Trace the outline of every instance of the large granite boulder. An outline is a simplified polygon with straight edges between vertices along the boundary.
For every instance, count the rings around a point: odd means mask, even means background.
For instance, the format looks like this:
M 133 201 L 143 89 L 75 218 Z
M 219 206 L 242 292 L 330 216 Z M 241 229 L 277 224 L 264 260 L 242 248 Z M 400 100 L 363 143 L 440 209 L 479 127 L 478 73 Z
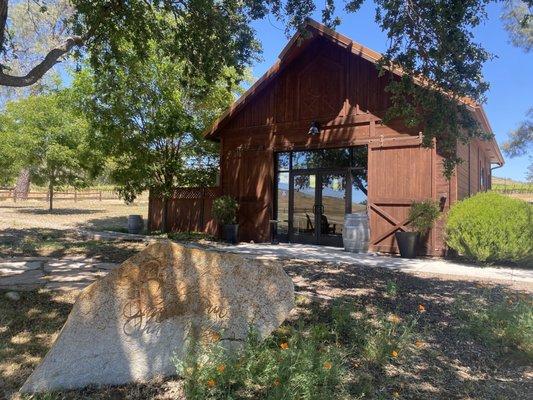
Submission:
M 143 251 L 127 260 L 119 267 L 81 292 L 58 338 L 42 362 L 26 381 L 21 390 L 25 393 L 84 387 L 88 385 L 119 384 L 135 381 L 144 381 L 155 377 L 175 374 L 175 368 L 170 358 L 183 356 L 191 334 L 202 340 L 220 340 L 228 344 L 237 343 L 246 337 L 250 326 L 254 326 L 263 337 L 269 334 L 282 323 L 294 305 L 294 290 L 292 281 L 279 264 L 265 263 L 231 254 L 186 247 L 169 242 L 151 244 Z

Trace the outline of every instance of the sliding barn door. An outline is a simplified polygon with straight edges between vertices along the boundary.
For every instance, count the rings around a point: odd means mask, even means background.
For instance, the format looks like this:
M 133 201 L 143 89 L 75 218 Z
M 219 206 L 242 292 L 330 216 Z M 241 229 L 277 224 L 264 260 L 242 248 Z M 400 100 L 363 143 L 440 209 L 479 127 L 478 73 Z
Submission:
M 368 164 L 368 207 L 371 236 L 370 245 L 370 251 L 397 252 L 397 245 L 393 234 L 398 230 L 407 230 L 409 223 L 408 216 L 410 205 L 414 200 L 420 200 L 434 197 L 434 170 L 433 155 L 434 149 L 421 148 L 419 140 L 413 140 L 383 141 L 378 141 L 369 145 Z M 428 252 L 431 247 L 432 234 L 428 244 Z

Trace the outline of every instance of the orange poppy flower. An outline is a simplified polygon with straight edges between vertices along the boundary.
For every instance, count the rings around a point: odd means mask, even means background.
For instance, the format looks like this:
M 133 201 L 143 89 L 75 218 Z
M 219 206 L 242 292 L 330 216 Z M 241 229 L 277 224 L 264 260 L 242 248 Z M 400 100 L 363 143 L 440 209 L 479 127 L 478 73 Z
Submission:
M 280 381 L 277 377 L 274 381 L 274 386 L 276 386 L 276 387 L 280 385 Z
M 225 371 L 225 365 L 223 364 L 221 364 L 217 366 L 217 370 L 220 374 L 221 373 Z
M 394 349 L 391 353 L 391 355 L 393 358 L 397 358 L 398 356 L 398 352 L 395 350 Z
M 288 349 L 289 348 L 289 344 L 286 342 L 284 342 L 280 344 L 280 348 L 284 350 Z
M 415 346 L 418 348 L 420 348 L 424 346 L 424 342 L 419 340 L 418 339 L 415 343 Z
M 396 324 L 400 323 L 401 319 L 396 315 L 394 314 L 389 317 L 389 321 L 395 324 Z
M 419 304 L 418 309 L 419 312 L 422 313 L 426 312 L 426 309 L 424 305 L 423 304 Z
M 209 379 L 207 382 L 207 386 L 210 388 L 212 388 L 216 385 L 216 381 L 213 379 Z
M 324 362 L 324 366 L 323 364 L 324 369 L 328 370 L 332 368 L 332 363 L 328 361 Z

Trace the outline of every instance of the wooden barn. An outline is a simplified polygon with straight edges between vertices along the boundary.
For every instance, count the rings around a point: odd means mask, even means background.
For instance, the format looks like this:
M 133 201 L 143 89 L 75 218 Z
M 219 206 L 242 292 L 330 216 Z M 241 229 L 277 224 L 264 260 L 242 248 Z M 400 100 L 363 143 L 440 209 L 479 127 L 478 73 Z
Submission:
M 458 153 L 463 160 L 450 181 L 442 175 L 442 159 L 435 148 L 422 148 L 420 134 L 401 127 L 382 124 L 382 119 L 391 101 L 385 89 L 389 78 L 378 76 L 376 64 L 381 55 L 314 21 L 309 21 L 306 26 L 307 34 L 297 33 L 282 51 L 277 62 L 237 101 L 216 122 L 205 136 L 220 143 L 220 187 L 209 189 L 210 196 L 187 189 L 185 195 L 177 194 L 167 216 L 174 230 L 203 230 L 212 233 L 216 227 L 209 214 L 212 198 L 221 194 L 232 195 L 239 203 L 240 240 L 262 242 L 270 240 L 273 219 L 277 221 L 276 237 L 282 241 L 310 243 L 341 246 L 344 213 L 367 212 L 369 218 L 371 251 L 397 252 L 394 231 L 406 229 L 409 206 L 415 200 L 436 199 L 445 211 L 453 203 L 479 191 L 489 189 L 491 184 L 491 164 L 503 165 L 503 158 L 495 140 L 486 141 L 476 140 L 467 145 L 458 145 Z M 441 221 L 429 235 L 426 251 L 427 255 L 443 255 L 445 250 Z M 485 130 L 492 131 L 482 107 L 469 102 L 467 106 Z M 150 227 L 157 230 L 161 216 L 157 199 L 152 199 L 150 206 Z

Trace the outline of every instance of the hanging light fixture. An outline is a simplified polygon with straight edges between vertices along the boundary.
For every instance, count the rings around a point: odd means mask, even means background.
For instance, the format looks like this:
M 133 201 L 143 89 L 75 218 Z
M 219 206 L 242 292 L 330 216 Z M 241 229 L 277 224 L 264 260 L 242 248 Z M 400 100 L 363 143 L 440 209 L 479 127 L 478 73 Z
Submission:
M 320 132 L 320 126 L 318 122 L 313 120 L 308 131 L 308 134 L 311 135 L 318 135 Z

